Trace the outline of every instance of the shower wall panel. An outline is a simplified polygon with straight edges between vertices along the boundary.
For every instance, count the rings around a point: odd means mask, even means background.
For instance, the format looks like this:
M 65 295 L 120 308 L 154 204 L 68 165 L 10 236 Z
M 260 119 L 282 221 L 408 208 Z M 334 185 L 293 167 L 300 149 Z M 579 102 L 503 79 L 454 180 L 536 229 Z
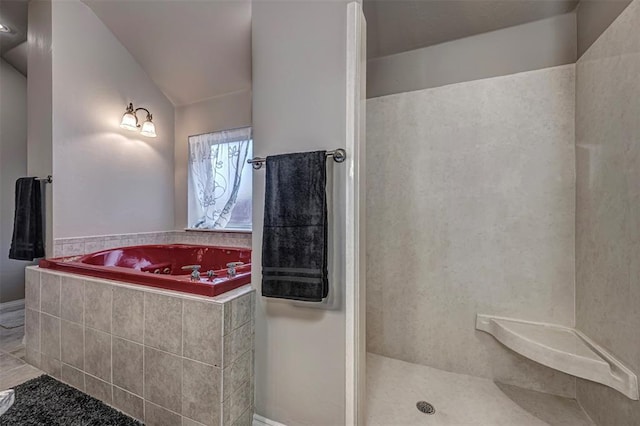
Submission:
M 563 66 L 376 98 L 367 101 L 367 339 L 370 352 L 455 372 L 490 378 L 533 389 L 569 396 L 575 395 L 575 379 L 529 361 L 504 348 L 486 333 L 475 331 L 475 314 L 482 313 L 574 326 L 574 220 L 575 208 L 574 129 L 574 65 Z
M 640 233 L 640 0 L 634 0 L 577 62 L 576 145 L 577 160 L 576 275 L 576 301 L 577 327 L 614 354 L 636 373 L 640 372 Z M 579 380 L 577 387 L 578 400 L 598 425 L 633 426 L 640 424 L 640 402 L 630 400 L 613 390 L 598 384 Z

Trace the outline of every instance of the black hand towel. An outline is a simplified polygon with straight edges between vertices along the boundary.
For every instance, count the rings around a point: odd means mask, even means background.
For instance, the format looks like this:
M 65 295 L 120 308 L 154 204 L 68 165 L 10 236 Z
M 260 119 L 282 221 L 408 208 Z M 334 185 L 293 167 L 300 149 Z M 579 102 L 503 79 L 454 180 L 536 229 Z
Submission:
M 325 150 L 315 152 L 289 154 L 267 157 L 266 165 L 265 205 L 262 256 L 263 277 L 262 282 L 262 295 L 269 297 L 318 302 L 328 295 L 327 248 L 326 154 Z
M 9 259 L 26 260 L 31 261 L 35 258 L 44 257 L 45 253 L 44 247 L 43 224 L 43 217 L 41 201 L 41 184 L 36 178 L 30 177 L 25 178 L 20 178 L 16 181 L 15 192 L 15 210 L 13 236 L 9 253 Z

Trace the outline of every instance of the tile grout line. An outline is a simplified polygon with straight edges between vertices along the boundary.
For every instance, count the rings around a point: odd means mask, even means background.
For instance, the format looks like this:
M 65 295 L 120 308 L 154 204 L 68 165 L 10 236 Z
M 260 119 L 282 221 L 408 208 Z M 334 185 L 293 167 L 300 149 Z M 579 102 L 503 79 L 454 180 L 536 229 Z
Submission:
M 86 307 L 85 303 L 86 287 L 86 281 L 82 279 L 81 281 L 82 305 L 82 317 L 81 322 L 82 320 L 83 340 L 83 348 L 82 371 L 82 377 L 83 391 L 87 392 L 86 391 L 86 376 L 84 372 L 86 369 L 86 338 L 85 334 L 86 330 Z
M 0 375 L 3 374 L 8 373 L 12 371 L 25 365 L 30 365 L 25 362 L 25 361 L 18 358 L 9 353 L 3 352 L 2 353 L 2 354 L 19 361 L 21 362 L 21 364 L 7 370 L 4 370 L 0 371 Z
M 111 403 L 114 404 L 114 396 L 113 373 L 113 306 L 114 292 L 112 287 L 109 287 L 110 308 L 109 319 L 109 324 L 110 322 L 109 328 L 110 330 L 109 335 L 110 357 L 110 383 L 111 399 Z
M 59 377 L 62 381 L 62 279 L 60 276 L 57 281 L 58 291 L 58 305 L 59 325 L 60 323 L 59 330 L 59 343 L 58 360 L 60 367 Z
M 181 352 L 180 369 L 180 408 L 181 424 L 184 420 L 183 411 L 183 403 L 184 395 L 183 397 L 184 387 L 184 326 L 184 300 L 180 299 L 181 307 L 181 321 L 180 325 L 181 337 L 180 354 Z
M 157 407 L 158 407 L 163 410 L 167 411 L 178 416 L 182 419 L 183 416 L 181 414 L 170 409 L 160 405 L 159 404 L 148 401 L 149 404 L 154 405 Z
M 142 384 L 143 416 L 143 421 L 146 421 L 146 367 L 145 363 L 146 355 L 146 347 L 145 343 L 146 337 L 146 308 L 147 298 L 145 293 L 143 291 L 142 295 L 143 301 L 142 326 L 142 349 L 143 353 L 142 360 L 142 379 L 143 383 Z
M 41 301 L 42 297 L 42 273 L 38 273 L 38 302 L 37 306 L 38 310 L 38 326 L 39 330 L 38 337 L 38 356 L 40 357 L 38 360 L 38 368 L 42 370 L 42 313 L 41 309 L 42 303 Z
M 87 328 L 85 315 L 86 311 L 86 281 L 82 279 L 82 295 L 83 305 L 82 303 L 83 309 L 82 323 L 83 337 L 83 366 L 82 373 L 84 392 L 87 392 L 86 379 L 86 330 Z

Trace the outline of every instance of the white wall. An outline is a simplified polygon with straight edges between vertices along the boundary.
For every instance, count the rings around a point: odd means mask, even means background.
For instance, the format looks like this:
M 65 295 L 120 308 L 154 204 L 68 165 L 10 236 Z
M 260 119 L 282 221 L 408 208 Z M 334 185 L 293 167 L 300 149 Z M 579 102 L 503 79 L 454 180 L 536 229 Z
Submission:
M 28 5 L 28 63 L 31 67 L 27 81 L 27 107 L 28 111 L 27 126 L 27 172 L 29 176 L 45 177 L 52 174 L 53 167 L 52 160 L 52 19 L 52 6 L 50 0 L 30 1 Z M 45 235 L 46 253 L 49 257 L 53 252 L 53 226 L 52 185 L 45 185 Z
M 252 122 L 251 111 L 251 91 L 242 91 L 223 95 L 190 105 L 176 107 L 175 114 L 175 229 L 182 229 L 187 226 L 188 180 L 188 137 L 194 135 L 241 127 L 250 126 Z
M 367 94 L 368 98 L 435 87 L 462 82 L 567 64 L 574 63 L 577 55 L 576 38 L 576 13 L 568 13 L 562 15 L 460 39 L 406 52 L 373 59 L 368 62 Z
M 53 228 L 55 238 L 168 230 L 174 227 L 174 107 L 153 83 L 132 56 L 86 5 L 77 0 L 52 2 L 53 70 Z M 119 128 L 120 119 L 130 101 L 136 106 L 148 108 L 153 115 L 158 137 L 150 138 Z M 144 120 L 146 114 L 142 111 L 138 119 Z
M 7 257 L 12 239 L 14 212 L 14 197 L 15 179 L 26 175 L 27 171 L 27 83 L 25 77 L 5 61 L 0 58 L 0 303 L 24 298 L 24 268 L 29 264 L 23 261 L 11 260 Z
M 575 379 L 524 359 L 501 346 L 492 336 L 475 330 L 475 316 L 479 313 L 574 326 L 574 220 L 575 208 L 574 147 L 574 64 L 367 100 L 367 342 L 370 352 L 451 371 L 495 379 L 507 383 L 568 396 L 575 395 Z
M 342 2 L 299 1 L 295 2 L 262 1 L 253 3 L 253 110 L 254 154 L 258 156 L 343 147 L 347 145 L 347 4 Z M 347 181 L 349 163 L 337 165 L 330 161 L 328 165 L 330 204 L 329 278 L 332 290 L 340 302 L 334 310 L 323 310 L 297 306 L 290 302 L 260 297 L 261 275 L 257 267 L 253 277 L 253 284 L 258 290 L 255 327 L 256 382 L 255 409 L 257 414 L 290 426 L 303 425 L 340 425 L 345 423 L 345 320 L 344 289 L 346 281 L 346 264 L 345 231 L 347 219 L 346 190 L 352 180 Z M 253 172 L 253 265 L 261 265 L 261 251 L 265 177 L 264 170 Z

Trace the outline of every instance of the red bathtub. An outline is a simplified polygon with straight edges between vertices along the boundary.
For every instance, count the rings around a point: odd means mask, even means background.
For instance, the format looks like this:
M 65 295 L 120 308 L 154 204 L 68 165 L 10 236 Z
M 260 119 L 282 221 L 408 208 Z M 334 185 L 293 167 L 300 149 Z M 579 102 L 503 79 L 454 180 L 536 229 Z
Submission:
M 153 245 L 135 246 L 112 249 L 86 255 L 61 258 L 44 259 L 39 262 L 39 267 L 59 271 L 124 282 L 207 296 L 216 296 L 251 282 L 251 249 L 175 244 L 169 245 Z M 182 269 L 191 265 L 200 265 L 201 278 L 196 282 L 191 279 L 191 268 Z M 241 261 L 243 265 L 236 266 L 236 276 L 232 277 L 228 276 L 227 264 Z M 213 270 L 211 278 L 206 275 Z

